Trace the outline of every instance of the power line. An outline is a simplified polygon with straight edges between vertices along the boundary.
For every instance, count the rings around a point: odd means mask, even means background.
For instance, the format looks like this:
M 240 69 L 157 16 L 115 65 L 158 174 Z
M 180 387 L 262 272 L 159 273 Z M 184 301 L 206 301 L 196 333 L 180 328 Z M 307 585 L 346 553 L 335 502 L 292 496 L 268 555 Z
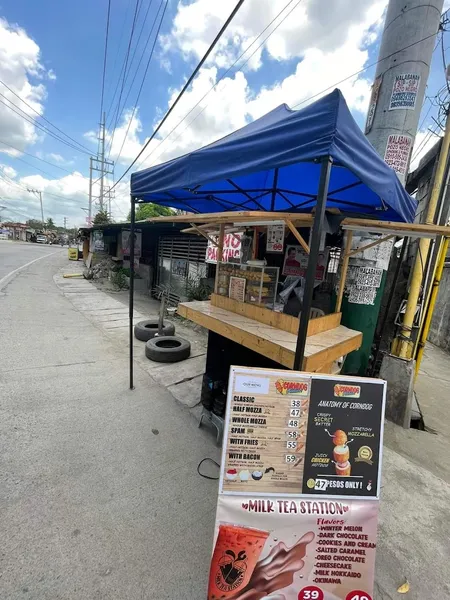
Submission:
M 73 172 L 61 166 L 41 158 L 18 148 L 9 144 L 0 139 L 0 144 L 8 147 L 30 157 L 45 163 L 49 165 L 64 171 L 68 173 L 68 174 L 72 174 L 82 176 L 82 175 Z M 9 154 L 8 153 L 8 156 L 15 159 L 21 158 L 16 156 Z
M 137 107 L 147 74 L 154 52 L 156 44 L 161 28 L 165 14 L 168 4 L 168 0 L 166 0 L 158 27 L 150 54 L 147 63 L 139 90 L 128 125 L 116 162 L 118 163 L 126 141 Z M 158 15 L 163 3 L 164 0 L 161 0 L 160 8 L 158 11 Z M 150 36 L 153 31 L 156 21 L 155 17 L 155 21 L 151 31 Z
M 43 125 L 39 123 L 34 119 L 28 115 L 21 109 L 5 96 L 0 93 L 0 95 L 13 105 L 11 107 L 2 100 L 0 100 L 0 103 L 22 118 L 27 122 L 48 134 L 52 137 L 72 148 L 78 152 L 82 152 L 90 156 L 91 153 L 78 148 L 74 145 L 68 142 L 53 132 Z M 23 114 L 20 113 L 16 110 L 13 109 L 16 108 L 22 112 Z
M 436 32 L 406 46 L 401 49 L 394 52 L 380 59 L 375 62 L 370 64 L 356 72 L 322 90 L 298 103 L 292 108 L 296 108 L 311 100 L 320 95 L 332 89 L 348 80 L 377 65 L 381 62 L 390 58 L 395 55 L 408 49 L 436 35 Z
M 110 146 L 112 149 L 113 140 L 119 117 L 119 113 L 121 101 L 126 79 L 128 62 L 133 38 L 135 29 L 137 16 L 139 9 L 140 4 L 140 0 L 136 0 L 135 11 L 128 45 L 125 59 L 123 75 L 122 83 L 117 104 L 117 113 L 115 122 L 110 141 Z
M 132 89 L 138 73 L 142 61 L 144 57 L 145 52 L 149 44 L 162 4 L 164 0 L 161 0 L 161 3 L 156 14 L 150 31 L 148 35 L 136 69 L 130 86 L 120 111 L 120 117 L 124 110 Z M 112 142 L 109 146 L 109 151 L 108 158 L 110 157 L 112 150 Z M 153 0 L 151 0 L 147 9 L 146 18 L 150 7 L 152 4 Z M 136 54 L 137 44 L 134 52 L 131 63 L 133 63 L 135 52 Z M 129 69 L 131 70 L 131 64 Z M 139 35 L 138 44 L 140 37 Z M 116 123 L 117 126 L 118 119 Z M 147 72 L 148 66 L 146 70 Z M 158 33 L 159 35 L 159 28 Z M 142 34 L 142 28 L 141 31 Z
M 201 103 L 210 93 L 226 76 L 239 61 L 256 42 L 278 18 L 295 0 L 290 0 L 285 6 L 260 33 L 245 49 L 234 62 L 221 76 L 205 94 L 189 111 L 154 149 L 139 163 L 138 168 L 170 137 L 170 136 L 179 126 Z M 298 0 L 294 6 L 283 18 L 269 34 L 244 62 L 239 68 L 240 71 L 264 44 L 267 40 L 289 16 L 301 2 L 303 0 Z M 206 104 L 200 112 L 190 121 L 185 129 L 172 141 L 171 146 L 184 133 L 195 120 L 197 120 L 210 104 Z M 162 154 L 162 153 L 158 155 L 157 160 Z
M 232 12 L 229 16 L 220 30 L 204 55 L 185 84 L 172 105 L 171 106 L 150 137 L 136 157 L 130 165 L 116 182 L 111 189 L 114 189 L 118 184 L 130 170 L 154 138 L 178 103 L 181 98 L 194 79 L 201 68 L 213 50 L 219 40 L 243 4 L 244 0 L 239 0 Z
M 22 102 L 27 106 L 41 118 L 54 128 L 65 136 L 70 140 L 82 148 L 90 152 L 88 148 L 82 144 L 78 142 L 55 125 L 52 123 L 45 117 L 35 109 L 18 94 L 12 89 L 4 82 L 1 79 L 0 82 L 3 85 L 12 93 Z M 7 99 L 3 94 L 2 96 Z M 8 101 L 12 103 L 8 98 Z
M 108 0 L 107 18 L 106 23 L 105 46 L 103 66 L 102 84 L 101 91 L 100 116 L 100 122 L 102 119 L 103 109 L 104 95 L 105 81 L 107 61 L 108 42 L 109 34 L 110 15 L 111 9 L 111 0 Z
M 143 51 L 139 60 L 138 65 L 134 74 L 133 79 L 122 107 L 120 114 L 122 114 L 129 96 L 135 80 L 146 49 L 147 47 L 157 19 L 157 15 L 156 14 L 152 26 L 151 31 L 147 38 Z M 130 63 L 130 67 L 128 72 L 125 78 L 125 84 L 131 70 L 137 50 L 148 16 L 151 7 L 153 3 L 153 0 L 150 0 L 138 38 L 134 48 Z M 158 8 L 157 14 L 160 12 Z M 112 123 L 111 119 L 110 126 Z

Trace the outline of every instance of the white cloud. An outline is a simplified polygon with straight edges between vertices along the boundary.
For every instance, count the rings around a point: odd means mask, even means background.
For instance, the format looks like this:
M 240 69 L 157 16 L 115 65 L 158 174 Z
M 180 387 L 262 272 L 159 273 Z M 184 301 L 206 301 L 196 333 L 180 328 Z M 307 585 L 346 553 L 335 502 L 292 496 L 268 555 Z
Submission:
M 427 153 L 437 142 L 440 136 L 433 134 L 427 129 L 418 131 L 418 132 L 415 138 L 413 149 L 411 157 L 411 161 L 409 169 L 410 172 L 414 171 L 419 165 L 420 161 Z
M 271 34 L 263 48 L 272 59 L 283 60 L 303 56 L 308 49 L 316 48 L 326 52 L 333 52 L 347 42 L 346 37 L 351 34 L 352 28 L 360 28 L 369 16 L 371 23 L 376 22 L 386 5 L 386 0 L 341 0 L 337 2 L 328 2 L 325 11 L 323 3 L 312 0 L 290 0 L 247 0 L 232 21 L 213 52 L 209 61 L 221 66 L 240 55 L 266 27 L 271 24 L 249 52 L 253 52 L 264 39 Z M 205 52 L 236 4 L 234 0 L 222 0 L 218 3 L 207 0 L 194 0 L 194 2 L 180 2 L 178 8 L 170 35 L 164 38 L 163 46 L 166 51 L 181 50 L 185 57 L 193 57 L 198 60 Z M 262 64 L 262 48 L 255 54 L 248 66 L 257 70 Z
M 57 77 L 53 70 L 54 69 L 49 69 L 47 73 L 47 76 L 49 80 L 53 81 L 57 79 Z
M 0 168 L 3 174 L 4 174 L 8 177 L 13 179 L 14 178 L 17 176 L 17 171 L 12 167 L 8 165 L 0 165 Z
M 46 73 L 40 62 L 40 48 L 27 34 L 24 30 L 16 25 L 11 25 L 5 20 L 0 18 L 0 79 L 39 113 L 43 113 L 43 101 L 46 96 L 45 86 L 41 83 L 34 85 L 29 78 L 40 78 Z M 35 117 L 35 113 L 4 86 L 0 85 L 1 100 L 0 107 L 0 134 L 1 138 L 22 150 L 29 144 L 35 143 L 38 138 L 38 133 L 34 126 L 8 107 L 13 103 L 28 115 Z M 0 146 L 0 152 L 13 153 L 5 148 Z M 11 107 L 17 111 L 17 107 Z

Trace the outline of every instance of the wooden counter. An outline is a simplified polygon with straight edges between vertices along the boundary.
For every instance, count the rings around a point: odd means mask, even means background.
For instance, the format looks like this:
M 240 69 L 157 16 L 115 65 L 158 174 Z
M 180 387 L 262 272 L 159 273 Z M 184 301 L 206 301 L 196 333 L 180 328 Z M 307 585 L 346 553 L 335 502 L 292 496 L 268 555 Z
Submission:
M 218 334 L 234 341 L 288 368 L 293 368 L 297 337 L 294 333 L 282 330 L 240 314 L 212 305 L 210 301 L 181 302 L 178 306 L 178 314 Z M 348 328 L 339 324 L 338 326 L 308 337 L 307 339 L 302 370 L 312 372 L 327 372 L 334 361 L 360 347 L 362 342 L 362 333 Z

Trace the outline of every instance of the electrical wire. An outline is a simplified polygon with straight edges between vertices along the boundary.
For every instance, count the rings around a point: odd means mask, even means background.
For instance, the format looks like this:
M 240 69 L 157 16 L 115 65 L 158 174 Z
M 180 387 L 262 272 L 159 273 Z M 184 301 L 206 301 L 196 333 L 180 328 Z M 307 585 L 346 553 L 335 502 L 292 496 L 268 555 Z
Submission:
M 128 90 L 127 94 L 120 111 L 119 121 L 127 102 L 127 101 L 132 89 L 138 72 L 150 39 L 159 13 L 159 8 L 154 18 L 153 23 L 142 53 L 140 58 L 131 83 Z M 143 24 L 136 43 L 130 63 L 130 67 L 128 72 L 125 78 L 125 85 L 128 78 L 129 73 L 130 73 L 139 44 L 150 9 L 153 3 L 153 0 L 150 0 L 148 5 Z M 110 126 L 112 123 L 111 119 Z M 110 152 L 111 154 L 111 147 Z
M 290 0 L 285 6 L 244 50 L 233 63 L 210 88 L 204 95 L 172 129 L 146 157 L 139 163 L 138 168 L 162 145 L 179 126 L 203 101 L 210 93 L 226 76 L 246 53 L 267 30 L 295 0 Z M 286 19 L 301 2 L 303 0 L 298 0 L 294 7 L 290 10 L 270 33 L 238 69 L 241 70 L 274 32 Z M 181 136 L 192 123 L 202 114 L 209 104 L 207 104 L 189 123 L 185 129 L 173 140 L 171 145 L 181 137 Z M 154 162 L 156 162 L 161 155 L 160 153 Z
M 216 461 L 209 457 L 205 457 L 207 458 L 202 459 L 197 466 L 197 473 L 202 477 L 209 480 L 219 480 L 221 476 L 213 476 L 207 475 L 201 472 L 200 469 L 203 463 L 207 462 L 208 461 L 212 463 L 217 467 L 220 469 L 220 464 L 216 462 Z
M 231 13 L 225 22 L 202 58 L 195 68 L 175 100 L 152 134 L 136 157 L 133 161 L 116 182 L 111 189 L 114 189 L 130 170 L 140 157 L 161 128 L 184 94 L 204 64 L 227 28 L 241 7 L 245 0 L 239 0 Z
M 56 134 L 40 123 L 39 123 L 27 114 L 4 95 L 0 93 L 0 95 L 13 105 L 11 107 L 2 100 L 0 100 L 0 103 L 22 118 L 27 122 L 48 134 L 52 137 L 70 147 L 78 152 L 81 152 L 91 157 L 91 153 L 78 148 L 74 145 L 68 142 Z M 20 114 L 17 110 L 13 109 L 16 108 L 25 114 Z
M 106 22 L 105 45 L 103 67 L 102 81 L 101 92 L 100 113 L 100 117 L 99 121 L 102 122 L 104 95 L 105 82 L 107 62 L 108 41 L 109 35 L 110 16 L 111 8 L 111 0 L 108 0 L 107 17 Z
M 34 159 L 38 160 L 47 164 L 55 168 L 57 168 L 67 173 L 83 177 L 81 174 L 73 172 L 61 166 L 41 158 L 18 148 L 0 139 L 0 144 L 1 144 L 19 152 L 22 154 L 29 156 Z M 10 154 L 6 154 L 11 158 L 18 159 L 19 157 Z
M 85 150 L 90 153 L 90 150 L 85 146 L 77 141 L 55 125 L 35 109 L 18 94 L 5 83 L 0 79 L 0 83 L 4 86 L 22 102 L 34 112 L 43 120 L 53 127 L 55 129 L 65 136 L 70 140 Z M 6 99 L 13 104 L 10 100 L 1 94 Z M 21 110 L 18 106 L 17 108 Z
M 143 76 L 141 84 L 138 93 L 128 125 L 116 162 L 118 162 L 122 153 L 130 128 L 131 124 L 133 120 L 142 91 L 145 81 L 150 64 L 152 59 L 163 21 L 168 4 L 168 0 L 165 0 L 164 9 L 163 9 L 161 17 L 150 54 L 147 63 Z M 164 0 L 161 0 L 160 9 L 162 7 Z
M 136 0 L 134 16 L 128 45 L 125 59 L 122 83 L 120 91 L 119 98 L 117 104 L 117 112 L 114 126 L 112 132 L 111 138 L 109 143 L 109 147 L 112 148 L 115 131 L 116 130 L 119 117 L 119 111 L 125 83 L 127 72 L 127 67 L 129 59 L 130 52 L 135 29 L 137 17 L 141 0 Z

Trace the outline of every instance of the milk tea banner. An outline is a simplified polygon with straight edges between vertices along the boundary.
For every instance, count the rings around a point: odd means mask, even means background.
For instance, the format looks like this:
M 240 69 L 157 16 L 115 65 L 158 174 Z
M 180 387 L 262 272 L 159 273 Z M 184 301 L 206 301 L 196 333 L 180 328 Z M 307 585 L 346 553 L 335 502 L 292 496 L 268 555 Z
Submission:
M 247 600 L 372 600 L 385 398 L 385 382 L 380 380 L 285 371 L 232 367 L 230 373 L 214 547 L 210 573 L 208 600 L 221 598 Z

